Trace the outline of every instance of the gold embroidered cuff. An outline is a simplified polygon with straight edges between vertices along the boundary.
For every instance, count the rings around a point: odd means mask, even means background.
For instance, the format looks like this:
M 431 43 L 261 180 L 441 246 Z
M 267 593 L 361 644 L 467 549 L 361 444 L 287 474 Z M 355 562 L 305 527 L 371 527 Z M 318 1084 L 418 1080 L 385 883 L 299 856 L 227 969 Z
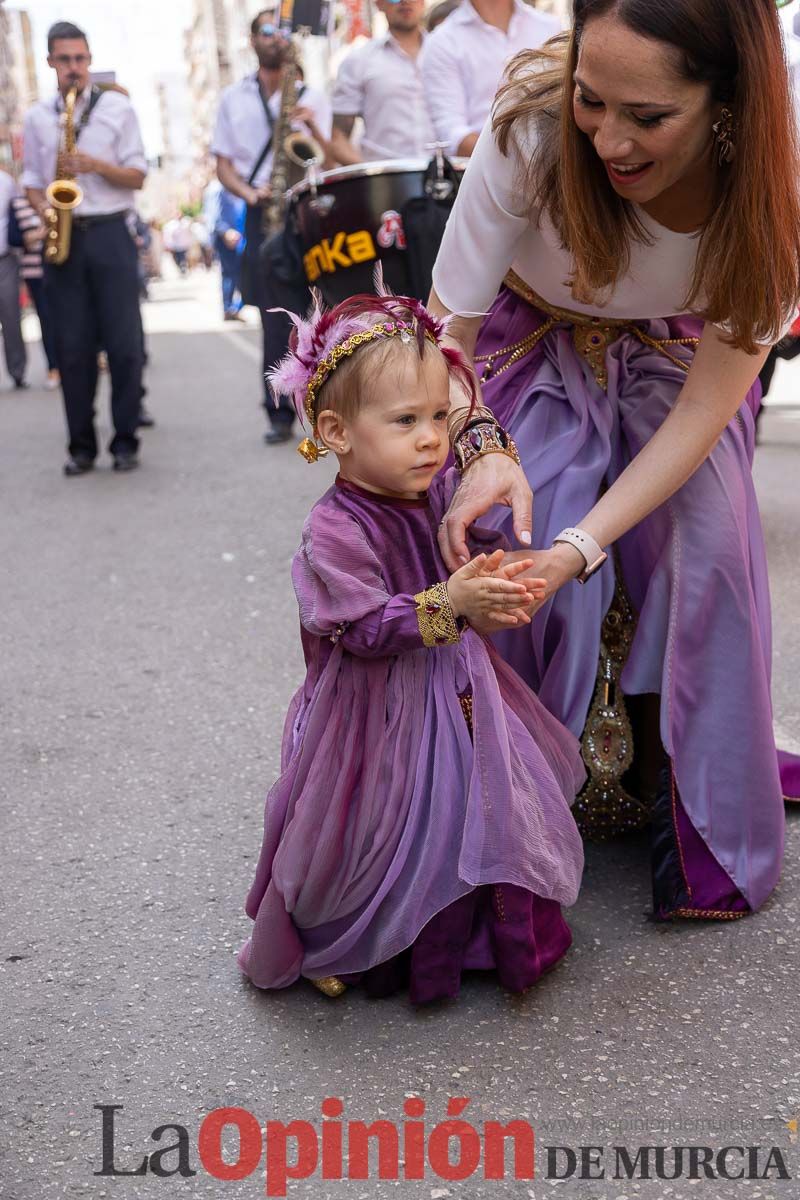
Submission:
M 460 631 L 450 605 L 446 584 L 440 582 L 414 596 L 419 629 L 424 645 L 429 648 L 441 645 L 453 644 L 460 640 Z

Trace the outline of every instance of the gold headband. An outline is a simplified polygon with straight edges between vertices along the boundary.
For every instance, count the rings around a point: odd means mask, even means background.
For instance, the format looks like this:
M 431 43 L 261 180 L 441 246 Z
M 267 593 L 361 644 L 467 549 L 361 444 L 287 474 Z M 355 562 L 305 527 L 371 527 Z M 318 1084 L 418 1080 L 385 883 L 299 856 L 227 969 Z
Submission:
M 414 335 L 414 329 L 410 324 L 400 321 L 390 321 L 377 324 L 351 335 L 341 343 L 335 346 L 318 365 L 307 385 L 304 406 L 309 426 L 312 430 L 313 439 L 305 438 L 298 447 L 298 451 L 310 463 L 327 454 L 327 450 L 316 445 L 317 431 L 314 410 L 318 391 L 344 358 L 349 357 L 361 346 L 377 339 L 400 336 L 408 342 Z M 425 338 L 436 346 L 438 340 L 427 328 L 424 333 Z

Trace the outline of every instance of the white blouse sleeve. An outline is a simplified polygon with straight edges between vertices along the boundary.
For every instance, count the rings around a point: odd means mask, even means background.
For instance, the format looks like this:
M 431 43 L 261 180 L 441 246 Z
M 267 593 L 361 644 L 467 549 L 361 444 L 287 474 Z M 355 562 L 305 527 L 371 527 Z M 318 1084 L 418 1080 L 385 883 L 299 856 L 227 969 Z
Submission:
M 450 311 L 463 314 L 483 314 L 494 300 L 502 280 L 515 259 L 517 245 L 531 228 L 531 220 L 520 185 L 519 151 L 514 138 L 510 139 L 508 156 L 501 154 L 492 130 L 490 117 L 482 131 L 461 183 L 458 195 L 448 221 L 433 271 L 433 285 L 438 296 Z M 536 146 L 526 138 L 525 157 L 534 152 Z

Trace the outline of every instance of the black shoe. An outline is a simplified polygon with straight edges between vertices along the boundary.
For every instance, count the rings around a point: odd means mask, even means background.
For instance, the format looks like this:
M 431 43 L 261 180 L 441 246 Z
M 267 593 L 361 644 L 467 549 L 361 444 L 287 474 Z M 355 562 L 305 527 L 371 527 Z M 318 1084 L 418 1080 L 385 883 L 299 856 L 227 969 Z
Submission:
M 70 477 L 74 477 L 86 474 L 92 470 L 94 466 L 93 459 L 76 456 L 72 456 L 65 464 L 63 470 L 65 476 Z
M 120 452 L 114 456 L 113 470 L 118 471 L 130 471 L 139 467 L 139 460 L 136 454 L 131 452 Z
M 284 443 L 290 440 L 293 436 L 291 427 L 276 427 L 269 430 L 264 436 L 264 442 L 268 445 L 276 445 Z
M 17 390 L 21 390 L 28 389 L 30 385 L 24 378 L 18 378 L 14 377 L 14 388 Z
M 140 408 L 139 415 L 137 421 L 137 427 L 141 428 L 144 427 L 149 428 L 155 426 L 155 419 L 143 403 Z

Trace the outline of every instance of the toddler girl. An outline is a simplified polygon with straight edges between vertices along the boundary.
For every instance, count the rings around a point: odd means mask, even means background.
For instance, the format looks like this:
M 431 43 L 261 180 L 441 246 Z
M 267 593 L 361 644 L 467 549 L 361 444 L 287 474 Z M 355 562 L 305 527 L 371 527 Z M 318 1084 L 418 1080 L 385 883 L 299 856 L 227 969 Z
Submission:
M 340 462 L 336 482 L 311 509 L 292 568 L 307 674 L 290 707 L 285 726 L 280 777 L 267 798 L 262 853 L 245 908 L 256 924 L 238 959 L 242 969 L 259 988 L 283 988 L 303 976 L 331 996 L 357 981 L 373 996 L 407 985 L 414 1004 L 457 995 L 463 969 L 495 969 L 502 984 L 516 993 L 530 986 L 565 954 L 572 938 L 560 909 L 576 900 L 583 863 L 581 840 L 568 806 L 585 776 L 576 743 L 478 632 L 529 621 L 524 609 L 544 583 L 517 578 L 531 562 L 503 565 L 497 534 L 473 530 L 475 558 L 449 578 L 437 545 L 437 530 L 454 487 L 453 472 L 439 476 L 448 454 L 447 419 L 451 378 L 475 393 L 471 375 L 457 352 L 441 344 L 445 328 L 415 299 L 357 296 L 326 313 L 317 304 L 307 322 L 294 317 L 293 349 L 270 377 L 275 391 L 291 395 L 313 434 L 300 448 L 309 460 L 331 450 Z

